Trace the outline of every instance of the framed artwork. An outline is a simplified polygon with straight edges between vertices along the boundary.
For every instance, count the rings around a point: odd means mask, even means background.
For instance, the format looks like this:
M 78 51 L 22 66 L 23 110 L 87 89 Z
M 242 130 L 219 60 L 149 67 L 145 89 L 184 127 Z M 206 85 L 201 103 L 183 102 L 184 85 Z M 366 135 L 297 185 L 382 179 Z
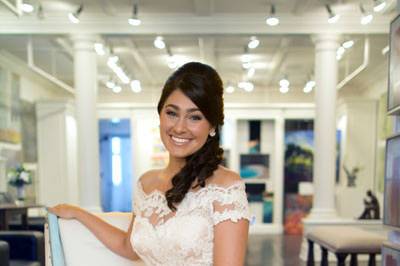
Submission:
M 391 22 L 390 29 L 390 42 L 389 66 L 388 89 L 388 96 L 387 100 L 388 104 L 388 108 L 387 110 L 389 114 L 394 115 L 400 115 L 400 14 Z
M 400 250 L 397 249 L 386 244 L 383 244 L 382 249 L 382 266 L 400 266 Z
M 383 223 L 387 226 L 389 226 L 400 230 L 400 204 L 399 206 L 400 198 L 400 134 L 388 139 L 386 143 L 386 163 L 385 167 L 384 198 L 384 214 Z
M 240 176 L 245 179 L 268 179 L 269 177 L 269 154 L 241 154 L 240 157 Z

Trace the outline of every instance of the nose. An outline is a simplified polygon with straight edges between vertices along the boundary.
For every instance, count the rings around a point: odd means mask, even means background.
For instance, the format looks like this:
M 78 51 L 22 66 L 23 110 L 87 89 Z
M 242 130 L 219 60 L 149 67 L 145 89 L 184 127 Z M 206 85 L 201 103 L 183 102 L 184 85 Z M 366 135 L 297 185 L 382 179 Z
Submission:
M 185 118 L 184 117 L 180 117 L 182 118 L 177 119 L 175 124 L 174 125 L 173 129 L 176 134 L 180 134 L 185 133 L 187 129 L 186 124 Z

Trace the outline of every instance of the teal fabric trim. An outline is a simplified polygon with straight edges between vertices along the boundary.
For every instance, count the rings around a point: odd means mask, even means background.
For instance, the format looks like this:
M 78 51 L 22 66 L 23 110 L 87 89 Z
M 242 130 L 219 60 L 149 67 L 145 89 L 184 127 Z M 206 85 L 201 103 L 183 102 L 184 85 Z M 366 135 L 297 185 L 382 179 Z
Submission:
M 51 256 L 52 266 L 66 266 L 64 253 L 63 251 L 61 239 L 59 230 L 58 217 L 52 213 L 48 213 L 48 217 L 49 234 L 50 242 Z

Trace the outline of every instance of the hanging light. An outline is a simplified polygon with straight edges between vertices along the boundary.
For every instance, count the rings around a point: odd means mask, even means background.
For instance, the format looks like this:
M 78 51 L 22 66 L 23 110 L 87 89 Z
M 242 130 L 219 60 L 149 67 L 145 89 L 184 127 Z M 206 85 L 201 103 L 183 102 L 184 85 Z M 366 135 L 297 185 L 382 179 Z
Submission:
M 138 17 L 138 5 L 136 2 L 133 6 L 133 10 L 132 17 L 128 19 L 128 23 L 133 26 L 137 26 L 141 25 L 141 21 Z
M 279 23 L 280 22 L 278 17 L 276 17 L 275 12 L 275 7 L 272 3 L 270 9 L 270 14 L 267 16 L 265 21 L 267 25 L 272 26 L 277 26 Z
M 32 5 L 28 3 L 22 3 L 22 4 L 21 8 L 24 13 L 30 13 L 34 11 L 34 9 L 33 5 Z
M 366 25 L 370 23 L 373 19 L 373 15 L 367 12 L 366 11 L 361 3 L 360 4 L 360 10 L 362 14 L 362 16 L 360 20 L 360 22 L 362 25 Z
M 330 5 L 326 4 L 328 5 L 325 5 L 327 11 L 329 15 L 328 22 L 329 24 L 333 24 L 337 22 L 340 18 L 340 15 L 339 14 L 335 14 L 332 10 L 330 6 Z
M 141 84 L 139 80 L 132 80 L 130 84 L 131 88 L 131 90 L 136 93 L 137 93 L 141 92 L 142 88 L 141 89 Z
M 382 0 L 374 0 L 374 6 L 373 8 L 374 12 L 381 12 L 386 6 L 386 1 Z
M 70 12 L 68 15 L 69 19 L 72 23 L 77 24 L 80 22 L 79 17 L 83 9 L 83 5 L 82 3 L 74 13 Z
M 256 36 L 252 36 L 250 39 L 249 44 L 248 42 L 248 47 L 249 49 L 253 49 L 257 48 L 260 42 L 257 38 Z
M 166 45 L 162 36 L 157 36 L 154 41 L 154 46 L 159 49 L 163 49 L 167 46 Z

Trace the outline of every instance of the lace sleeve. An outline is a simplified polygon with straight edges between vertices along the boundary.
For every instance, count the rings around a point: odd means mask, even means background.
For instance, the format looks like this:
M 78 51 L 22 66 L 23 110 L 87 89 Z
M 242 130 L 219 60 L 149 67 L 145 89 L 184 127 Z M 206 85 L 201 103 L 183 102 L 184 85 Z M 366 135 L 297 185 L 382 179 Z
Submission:
M 216 188 L 215 194 L 215 198 L 213 202 L 213 221 L 214 225 L 224 221 L 229 220 L 233 222 L 236 222 L 241 219 L 246 219 L 250 221 L 250 216 L 247 198 L 245 191 L 245 185 L 243 181 L 239 181 L 228 187 L 224 188 L 220 187 Z

